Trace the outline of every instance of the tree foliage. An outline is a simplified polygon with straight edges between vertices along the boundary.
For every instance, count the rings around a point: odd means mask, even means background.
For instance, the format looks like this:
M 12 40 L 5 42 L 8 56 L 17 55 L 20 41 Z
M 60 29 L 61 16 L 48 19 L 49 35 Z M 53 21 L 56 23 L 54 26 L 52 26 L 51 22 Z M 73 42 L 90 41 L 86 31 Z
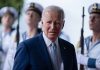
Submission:
M 22 7 L 23 5 L 23 0 L 0 0 L 0 8 L 4 7 L 5 6 L 11 6 L 15 8 L 19 11 L 19 7 Z
M 2 7 L 9 6 L 13 7 L 18 11 L 20 11 L 23 6 L 24 0 L 0 0 L 0 10 Z M 1 21 L 1 16 L 0 18 L 0 23 Z

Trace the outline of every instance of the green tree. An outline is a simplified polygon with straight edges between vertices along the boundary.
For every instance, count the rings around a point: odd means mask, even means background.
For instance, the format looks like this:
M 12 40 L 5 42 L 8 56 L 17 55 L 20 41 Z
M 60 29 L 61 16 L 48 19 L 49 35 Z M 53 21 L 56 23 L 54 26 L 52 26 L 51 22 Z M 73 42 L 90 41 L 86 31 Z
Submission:
M 24 0 L 0 0 L 0 10 L 2 7 L 9 6 L 13 7 L 18 11 L 20 11 L 23 6 Z M 0 18 L 0 23 L 1 21 L 1 16 Z
M 24 1 L 22 0 L 0 0 L 0 8 L 4 7 L 5 6 L 11 6 L 15 8 L 19 11 L 19 6 L 21 8 L 23 5 Z

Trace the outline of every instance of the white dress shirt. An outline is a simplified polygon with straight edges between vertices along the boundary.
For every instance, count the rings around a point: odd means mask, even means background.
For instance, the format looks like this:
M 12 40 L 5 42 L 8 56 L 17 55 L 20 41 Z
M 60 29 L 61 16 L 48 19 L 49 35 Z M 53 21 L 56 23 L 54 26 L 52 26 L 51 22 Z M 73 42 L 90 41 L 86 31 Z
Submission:
M 60 62 L 60 66 L 59 70 L 64 70 L 64 68 L 61 56 L 60 50 L 58 42 L 58 37 L 55 42 L 55 43 L 57 47 L 57 53 L 59 57 L 58 60 Z M 53 41 L 50 41 L 44 33 L 43 31 L 43 37 L 47 47 L 49 53 L 52 58 L 51 51 L 51 50 L 50 46 L 52 42 Z

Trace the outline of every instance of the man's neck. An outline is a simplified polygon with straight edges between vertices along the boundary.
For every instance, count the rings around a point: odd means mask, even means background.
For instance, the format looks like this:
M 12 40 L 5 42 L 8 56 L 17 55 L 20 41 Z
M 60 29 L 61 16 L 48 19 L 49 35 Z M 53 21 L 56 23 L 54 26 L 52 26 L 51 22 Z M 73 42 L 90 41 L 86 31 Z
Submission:
M 36 35 L 37 33 L 37 28 L 29 28 L 28 31 L 28 35 L 30 38 Z
M 94 43 L 95 42 L 98 40 L 100 40 L 100 32 L 93 32 L 92 42 Z
M 4 28 L 4 32 L 6 33 L 11 31 L 11 28 L 7 27 L 9 28 Z

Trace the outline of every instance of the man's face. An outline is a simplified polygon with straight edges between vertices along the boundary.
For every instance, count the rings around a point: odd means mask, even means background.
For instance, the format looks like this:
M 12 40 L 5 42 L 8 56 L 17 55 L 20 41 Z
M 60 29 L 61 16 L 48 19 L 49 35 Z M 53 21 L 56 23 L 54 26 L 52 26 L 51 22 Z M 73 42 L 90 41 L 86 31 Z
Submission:
M 99 31 L 100 33 L 100 14 L 98 14 L 92 13 L 91 15 L 90 13 L 89 21 L 89 25 L 91 30 L 95 31 Z
M 14 16 L 13 18 L 10 14 L 7 14 L 3 15 L 2 19 L 2 23 L 4 27 L 11 27 L 14 22 Z
M 42 18 L 42 22 L 43 26 L 42 27 L 43 31 L 45 34 L 51 41 L 55 41 L 59 35 L 59 32 L 60 34 L 62 27 L 63 29 L 64 21 L 61 17 L 58 12 L 51 11 L 47 11 L 47 13 L 46 11 Z
M 30 10 L 26 12 L 26 21 L 28 25 L 29 26 L 33 26 L 33 27 L 37 26 L 37 24 L 40 20 L 40 16 L 35 12 L 31 10 Z

